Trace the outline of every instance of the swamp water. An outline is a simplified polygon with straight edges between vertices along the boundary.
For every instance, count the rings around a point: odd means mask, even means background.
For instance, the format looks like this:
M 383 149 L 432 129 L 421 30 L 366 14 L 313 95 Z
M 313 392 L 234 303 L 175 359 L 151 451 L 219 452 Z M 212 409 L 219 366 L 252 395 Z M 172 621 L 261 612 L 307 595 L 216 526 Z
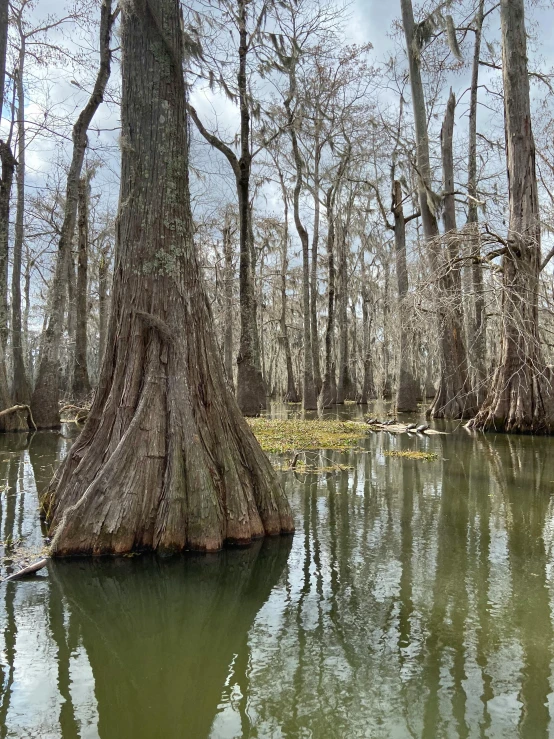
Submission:
M 32 580 L 0 584 L 0 737 L 136 739 L 270 738 L 437 737 L 554 737 L 554 439 L 472 435 L 460 428 L 447 435 L 421 438 L 375 433 L 360 441 L 357 451 L 308 453 L 309 462 L 343 467 L 332 474 L 280 473 L 296 517 L 296 536 L 260 542 L 248 549 L 159 560 L 151 556 L 53 562 Z M 43 542 L 37 516 L 37 496 L 71 442 L 55 433 L 37 433 L 32 437 L 0 436 L 1 513 L 0 528 L 4 558 L 20 548 L 40 551 Z M 417 461 L 387 456 L 385 452 L 414 449 L 437 453 L 436 461 Z

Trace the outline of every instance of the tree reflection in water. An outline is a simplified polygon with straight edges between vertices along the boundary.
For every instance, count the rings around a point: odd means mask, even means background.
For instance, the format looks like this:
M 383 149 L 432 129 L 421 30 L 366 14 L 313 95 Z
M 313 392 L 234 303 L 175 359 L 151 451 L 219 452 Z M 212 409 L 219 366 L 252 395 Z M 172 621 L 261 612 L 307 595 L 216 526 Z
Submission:
M 0 736 L 139 738 L 216 737 L 546 737 L 551 735 L 554 593 L 554 508 L 550 498 L 554 483 L 554 461 L 548 439 L 471 435 L 459 430 L 447 436 L 418 440 L 384 434 L 369 437 L 364 451 L 313 453 L 313 461 L 341 463 L 342 471 L 325 475 L 282 473 L 297 519 L 297 535 L 211 556 L 193 556 L 162 560 L 144 556 L 131 559 L 59 562 L 34 581 L 0 586 Z M 35 484 L 44 485 L 66 442 L 58 436 L 37 434 L 32 440 L 0 437 L 0 472 L 7 487 L 0 501 L 3 556 L 20 540 L 33 546 L 40 542 Z M 425 463 L 385 456 L 386 450 L 415 448 L 436 450 L 439 459 Z

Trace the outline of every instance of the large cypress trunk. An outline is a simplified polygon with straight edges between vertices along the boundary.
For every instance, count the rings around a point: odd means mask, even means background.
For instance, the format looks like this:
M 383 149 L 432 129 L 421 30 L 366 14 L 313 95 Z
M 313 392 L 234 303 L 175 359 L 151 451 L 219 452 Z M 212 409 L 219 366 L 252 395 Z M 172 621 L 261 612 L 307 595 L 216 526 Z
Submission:
M 127 0 L 122 7 L 122 176 L 110 321 L 99 385 L 87 423 L 42 501 L 54 537 L 51 548 L 55 555 L 121 553 L 137 549 L 174 550 L 217 550 L 226 542 L 246 544 L 256 537 L 293 531 L 294 525 L 289 505 L 272 468 L 249 429 L 229 391 L 214 336 L 212 320 L 195 251 L 188 181 L 188 149 L 179 0 Z
M 540 228 L 538 194 L 535 164 L 535 147 L 532 133 L 523 0 L 501 0 L 501 21 L 506 149 L 509 190 L 509 229 L 503 261 L 503 279 L 500 364 L 496 370 L 488 395 L 476 416 L 467 424 L 471 428 L 485 430 L 492 429 L 513 432 L 551 433 L 554 429 L 554 407 L 551 383 L 541 354 L 538 326 L 538 298 L 540 259 Z

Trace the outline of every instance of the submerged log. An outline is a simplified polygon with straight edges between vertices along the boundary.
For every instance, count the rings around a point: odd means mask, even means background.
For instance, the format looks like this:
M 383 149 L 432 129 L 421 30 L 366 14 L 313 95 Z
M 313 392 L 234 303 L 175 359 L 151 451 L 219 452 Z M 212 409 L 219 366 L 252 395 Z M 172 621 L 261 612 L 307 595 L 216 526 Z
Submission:
M 35 573 L 46 566 L 49 560 L 48 558 L 44 558 L 34 563 L 7 577 L 2 581 L 5 582 L 21 579 L 27 576 L 37 574 Z
M 13 414 L 22 413 L 24 410 L 27 414 L 27 427 L 35 430 L 37 429 L 32 413 L 30 406 L 23 404 L 18 404 L 0 411 L 0 418 Z M 22 423 L 22 429 L 18 428 L 13 430 L 28 430 L 23 427 L 23 421 Z
M 376 421 L 371 419 L 367 421 L 369 428 L 376 431 L 383 430 L 394 433 L 403 433 L 412 432 L 416 429 L 414 424 L 407 424 L 396 422 L 384 421 L 386 422 Z M 421 430 L 418 432 L 428 435 L 445 435 L 448 433 L 427 427 L 424 429 L 420 427 L 416 427 Z

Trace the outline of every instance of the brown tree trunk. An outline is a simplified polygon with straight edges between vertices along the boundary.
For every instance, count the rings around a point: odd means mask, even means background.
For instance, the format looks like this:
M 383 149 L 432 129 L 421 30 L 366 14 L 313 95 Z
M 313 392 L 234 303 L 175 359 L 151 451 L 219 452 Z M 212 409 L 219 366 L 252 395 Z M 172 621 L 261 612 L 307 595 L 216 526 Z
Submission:
M 328 301 L 327 320 L 325 338 L 325 368 L 323 382 L 318 404 L 323 409 L 337 403 L 337 397 L 334 356 L 335 295 L 335 271 L 334 254 L 335 250 L 334 195 L 335 190 L 332 186 L 326 193 L 326 209 L 328 229 L 327 239 L 328 282 L 327 293 Z
M 420 71 L 420 56 L 411 0 L 401 0 L 402 15 L 409 65 L 416 136 L 417 164 L 419 183 L 419 202 L 424 235 L 428 246 L 429 259 L 431 271 L 439 280 L 437 301 L 439 346 L 439 352 L 441 367 L 441 378 L 439 390 L 432 405 L 426 412 L 433 417 L 460 418 L 469 417 L 474 410 L 474 399 L 468 391 L 467 378 L 467 357 L 463 343 L 463 321 L 461 327 L 457 326 L 456 310 L 452 311 L 449 304 L 451 297 L 445 289 L 445 284 L 451 280 L 450 270 L 445 270 L 436 215 L 430 204 L 432 197 L 432 187 L 427 120 L 424 91 Z M 440 279 L 438 274 L 447 272 L 446 277 Z
M 43 343 L 43 349 L 38 370 L 36 383 L 31 401 L 31 405 L 36 424 L 40 428 L 54 428 L 60 426 L 59 401 L 59 357 L 66 298 L 66 286 L 69 256 L 76 223 L 79 181 L 87 145 L 87 131 L 93 117 L 102 101 L 106 85 L 110 75 L 112 54 L 110 48 L 111 32 L 115 17 L 111 12 L 112 0 L 103 0 L 101 9 L 100 32 L 100 64 L 93 91 L 86 105 L 80 114 L 73 128 L 73 155 L 67 179 L 64 219 L 59 240 L 55 271 L 50 291 L 50 311 Z
M 68 251 L 66 266 L 67 266 L 66 288 L 67 293 L 65 297 L 66 301 L 65 306 L 64 327 L 62 331 L 62 337 L 64 333 L 68 340 L 60 343 L 60 356 L 59 360 L 60 368 L 60 381 L 59 390 L 62 395 L 67 395 L 72 391 L 75 354 L 76 328 L 77 318 L 77 305 L 76 300 L 77 280 L 74 249 L 75 245 L 75 233 Z
M 373 372 L 373 364 L 371 350 L 371 324 L 370 301 L 370 292 L 366 283 L 365 270 L 365 264 L 363 261 L 362 266 L 362 310 L 363 332 L 363 363 L 364 369 L 361 395 L 359 401 L 360 404 L 367 404 L 369 400 L 374 399 L 376 395 Z
M 9 231 L 9 211 L 11 191 L 15 166 L 17 163 L 10 148 L 11 129 L 8 144 L 0 140 L 0 159 L 2 170 L 2 175 L 0 183 L 0 339 L 5 350 L 8 336 L 8 318 L 9 314 L 8 297 L 8 253 Z M 8 30 L 8 18 L 9 0 L 0 0 L 0 118 L 1 120 L 4 96 Z
M 178 0 L 129 0 L 123 4 L 121 31 L 122 63 L 122 173 L 110 326 L 99 385 L 85 428 L 69 453 L 42 503 L 54 533 L 53 555 L 119 553 L 140 549 L 171 551 L 189 549 L 214 551 L 227 542 L 246 544 L 256 537 L 293 531 L 292 513 L 274 472 L 237 407 L 225 380 L 194 244 L 188 180 L 188 150 L 184 79 L 182 67 L 183 47 Z
M 412 412 L 417 410 L 418 389 L 413 373 L 413 366 L 411 358 L 410 343 L 408 332 L 408 322 L 409 318 L 407 300 L 409 286 L 406 255 L 406 230 L 401 183 L 395 179 L 393 183 L 393 190 L 392 209 L 394 217 L 394 228 L 396 269 L 399 305 L 399 364 L 396 401 L 396 412 Z
M 18 109 L 17 115 L 18 143 L 18 164 L 16 176 L 17 195 L 16 218 L 14 234 L 13 259 L 11 287 L 12 313 L 12 327 L 13 385 L 12 398 L 15 402 L 29 404 L 31 395 L 23 355 L 22 327 L 21 322 L 21 271 L 24 230 L 25 200 L 25 149 L 26 145 L 24 88 L 23 79 L 25 56 L 25 39 L 21 35 L 20 42 L 19 66 L 16 76 L 15 83 L 17 87 Z
M 227 380 L 231 388 L 234 392 L 233 363 L 233 285 L 234 281 L 232 237 L 231 214 L 228 209 L 225 214 L 225 220 L 223 230 L 224 276 L 224 348 L 223 352 L 224 356 L 224 364 Z
M 86 175 L 80 179 L 78 197 L 78 262 L 76 292 L 76 317 L 75 344 L 72 394 L 74 399 L 80 400 L 87 396 L 91 390 L 87 364 L 87 327 L 88 311 L 87 300 L 88 278 L 88 234 L 89 224 L 88 213 L 89 191 L 89 179 Z
M 482 265 L 480 261 L 480 248 L 477 203 L 478 199 L 477 160 L 477 122 L 479 65 L 484 9 L 484 0 L 480 0 L 475 20 L 475 37 L 470 94 L 469 123 L 468 172 L 468 205 L 467 226 L 470 236 L 470 246 L 472 258 L 471 276 L 474 299 L 474 311 L 470 325 L 470 342 L 469 351 L 473 373 L 473 387 L 478 405 L 481 405 L 485 398 L 487 387 L 486 316 Z
M 459 239 L 456 222 L 454 191 L 453 136 L 454 125 L 455 97 L 451 91 L 448 101 L 441 133 L 442 162 L 443 167 L 444 211 L 445 244 L 443 257 L 435 259 L 440 271 L 438 282 L 439 342 L 440 373 L 439 386 L 433 402 L 426 414 L 436 418 L 468 418 L 476 412 L 476 401 L 471 386 L 466 347 L 464 341 L 464 324 L 460 270 L 456 263 L 459 253 Z
M 514 432 L 552 433 L 554 429 L 554 408 L 551 383 L 541 353 L 538 328 L 538 296 L 541 240 L 537 183 L 535 164 L 535 146 L 532 132 L 524 12 L 524 0 L 501 0 L 502 71 L 503 75 L 507 170 L 509 186 L 509 228 L 503 263 L 503 279 L 500 363 L 496 371 L 484 404 L 468 425 L 472 429 Z
M 297 123 L 291 104 L 296 94 L 295 64 L 292 62 L 289 72 L 289 94 L 284 103 L 287 112 L 296 176 L 293 198 L 293 209 L 295 225 L 302 247 L 302 301 L 303 335 L 303 369 L 302 400 L 303 410 L 317 410 L 317 395 L 313 371 L 313 357 L 311 337 L 310 273 L 309 264 L 309 236 L 300 218 L 300 197 L 303 185 L 303 163 L 299 148 L 296 130 Z
M 313 373 L 316 392 L 319 395 L 322 386 L 322 382 L 320 360 L 320 347 L 318 329 L 317 302 L 318 292 L 318 276 L 317 271 L 320 222 L 320 181 L 319 177 L 320 149 L 319 139 L 317 129 L 316 131 L 314 177 L 314 215 L 311 258 L 310 289 L 311 346 L 312 350 Z
M 107 333 L 108 309 L 109 302 L 108 295 L 109 271 L 108 248 L 104 248 L 101 252 L 98 267 L 99 301 L 98 309 L 99 313 L 99 336 L 98 359 L 98 365 L 101 366 L 105 350 Z
M 248 53 L 251 46 L 247 32 L 248 0 L 237 0 L 237 18 L 239 30 L 239 65 L 237 77 L 240 112 L 240 160 L 226 144 L 205 129 L 195 109 L 188 103 L 188 109 L 197 128 L 206 140 L 225 155 L 233 170 L 237 189 L 239 220 L 239 282 L 240 328 L 239 350 L 237 358 L 237 403 L 245 416 L 257 416 L 261 410 L 266 408 L 266 388 L 260 365 L 259 344 L 256 317 L 256 302 L 254 281 L 252 212 L 250 200 L 250 188 L 252 157 L 250 145 L 250 96 L 248 86 L 247 67 Z
M 280 322 L 281 340 L 285 355 L 287 380 L 287 388 L 284 400 L 290 402 L 299 402 L 300 398 L 295 385 L 291 350 L 287 324 L 287 288 L 288 262 L 289 223 L 288 208 L 288 197 L 284 177 L 281 169 L 276 161 L 282 194 L 284 211 L 284 223 L 282 245 L 281 274 L 281 303 Z
M 5 350 L 8 334 L 8 318 L 9 314 L 8 295 L 8 264 L 10 199 L 14 173 L 17 162 L 8 144 L 0 140 L 0 159 L 2 172 L 0 184 L 0 339 Z
M 358 344 L 357 322 L 357 314 L 356 309 L 357 295 L 355 300 L 354 298 L 350 303 L 351 321 L 350 325 L 351 331 L 351 370 L 350 374 L 351 384 L 351 400 L 356 400 L 358 396 L 357 387 L 358 389 L 357 372 Z
M 339 365 L 337 395 L 336 404 L 343 404 L 345 400 L 355 399 L 355 390 L 352 383 L 350 369 L 350 358 L 348 330 L 348 235 L 351 202 L 348 202 L 346 221 L 338 220 L 339 228 L 337 243 L 337 284 L 338 288 L 337 303 L 337 314 L 339 338 Z

